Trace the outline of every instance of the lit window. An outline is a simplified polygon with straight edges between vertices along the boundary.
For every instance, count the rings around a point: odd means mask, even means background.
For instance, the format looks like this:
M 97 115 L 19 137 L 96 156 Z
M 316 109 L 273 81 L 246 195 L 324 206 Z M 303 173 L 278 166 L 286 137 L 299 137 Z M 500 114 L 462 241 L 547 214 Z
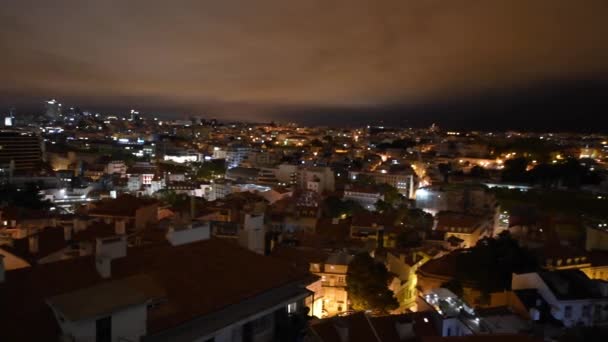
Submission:
M 297 302 L 296 302 L 289 304 L 287 308 L 289 314 L 293 314 L 296 313 L 297 309 Z

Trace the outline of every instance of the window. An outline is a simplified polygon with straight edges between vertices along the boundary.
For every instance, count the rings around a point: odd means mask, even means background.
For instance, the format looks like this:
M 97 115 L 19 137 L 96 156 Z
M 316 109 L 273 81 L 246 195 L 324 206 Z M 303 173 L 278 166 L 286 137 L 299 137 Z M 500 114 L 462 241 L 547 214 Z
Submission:
M 565 309 L 565 313 L 564 317 L 567 318 L 571 318 L 572 316 L 572 307 L 570 306 L 566 306 Z
M 297 302 L 295 302 L 288 305 L 287 310 L 289 314 L 295 314 L 297 311 Z
M 96 342 L 112 342 L 112 322 L 111 315 L 107 317 L 101 318 L 96 321 Z
M 585 317 L 590 317 L 590 306 L 588 305 L 584 305 L 582 308 L 582 316 Z

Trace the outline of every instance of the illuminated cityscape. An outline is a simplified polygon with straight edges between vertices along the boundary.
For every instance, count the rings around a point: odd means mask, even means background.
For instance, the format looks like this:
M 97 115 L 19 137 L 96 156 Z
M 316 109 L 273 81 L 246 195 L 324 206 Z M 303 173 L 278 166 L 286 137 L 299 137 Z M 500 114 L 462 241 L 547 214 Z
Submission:
M 61 0 L 54 6 L 8 0 L 0 38 L 11 41 L 0 62 L 5 81 L 0 87 L 0 341 L 120 342 L 155 341 L 246 342 L 296 341 L 313 342 L 608 341 L 608 111 L 606 3 L 593 0 L 586 6 L 541 0 L 542 6 L 518 1 L 472 6 L 466 0 L 452 6 L 404 1 L 272 2 L 256 5 L 267 17 L 262 21 L 249 2 L 193 2 L 180 7 L 151 0 L 144 4 L 69 3 Z M 74 19 L 49 23 L 60 14 Z

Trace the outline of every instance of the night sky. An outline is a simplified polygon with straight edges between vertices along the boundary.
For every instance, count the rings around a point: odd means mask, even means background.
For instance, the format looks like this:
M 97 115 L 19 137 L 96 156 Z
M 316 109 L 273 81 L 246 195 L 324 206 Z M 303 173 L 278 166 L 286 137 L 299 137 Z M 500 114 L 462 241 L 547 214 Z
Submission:
M 455 126 L 543 128 L 595 128 L 608 127 L 608 99 L 608 1 L 604 0 L 274 0 L 169 1 L 81 0 L 2 0 L 0 20 L 0 112 L 15 104 L 20 112 L 42 110 L 42 100 L 53 96 L 67 103 L 98 110 L 138 108 L 151 113 L 199 114 L 223 119 L 270 120 L 292 120 L 317 124 L 356 123 L 380 119 L 399 124 L 437 122 Z

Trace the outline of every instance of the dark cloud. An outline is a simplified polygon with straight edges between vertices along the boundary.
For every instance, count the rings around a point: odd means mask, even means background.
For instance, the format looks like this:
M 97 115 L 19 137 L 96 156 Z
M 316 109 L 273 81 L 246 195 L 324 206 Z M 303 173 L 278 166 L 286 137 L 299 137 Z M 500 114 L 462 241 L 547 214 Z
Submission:
M 231 117 L 251 118 L 251 113 L 274 115 L 282 108 L 369 107 L 418 103 L 479 93 L 493 89 L 524 87 L 534 82 L 590 78 L 608 74 L 608 26 L 605 22 L 608 12 L 606 0 L 494 0 L 300 0 L 144 1 L 104 0 L 4 0 L 0 14 L 0 93 L 7 104 L 14 98 L 33 100 L 50 96 L 75 98 L 85 105 L 130 105 L 214 112 Z

